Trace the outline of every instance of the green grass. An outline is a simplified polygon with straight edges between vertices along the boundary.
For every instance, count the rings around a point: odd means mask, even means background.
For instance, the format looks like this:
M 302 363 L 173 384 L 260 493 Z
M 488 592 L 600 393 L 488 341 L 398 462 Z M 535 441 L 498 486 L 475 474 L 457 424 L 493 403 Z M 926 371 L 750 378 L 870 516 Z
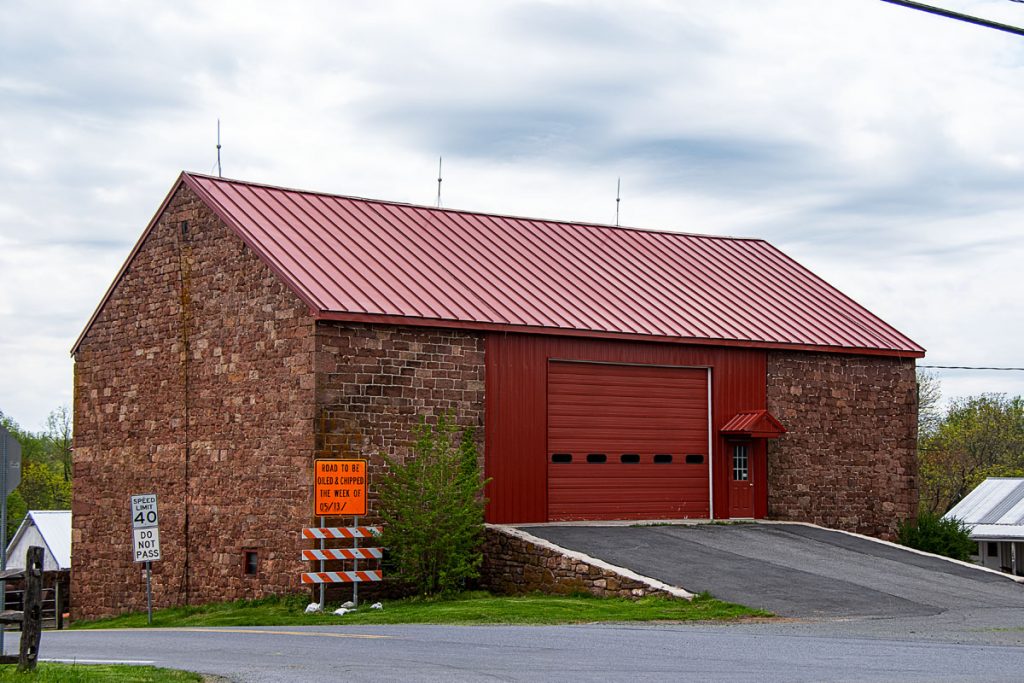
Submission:
M 732 620 L 747 617 L 771 617 L 769 613 L 719 601 L 703 594 L 690 601 L 650 597 L 634 601 L 617 598 L 599 598 L 587 595 L 555 596 L 536 594 L 519 597 L 500 597 L 481 592 L 470 592 L 446 599 L 408 599 L 384 602 L 384 610 L 372 610 L 364 603 L 357 612 L 338 617 L 330 612 L 306 615 L 302 611 L 310 599 L 305 595 L 165 609 L 154 611 L 153 627 L 271 626 L 337 624 L 354 625 L 403 624 L 563 624 L 600 622 Z M 146 615 L 141 612 L 117 617 L 73 624 L 71 628 L 138 628 L 147 626 Z
M 34 672 L 18 673 L 15 665 L 0 665 L 0 682 L 75 683 L 165 683 L 199 682 L 203 678 L 198 674 L 188 672 L 145 666 L 103 665 L 81 665 L 40 662 Z

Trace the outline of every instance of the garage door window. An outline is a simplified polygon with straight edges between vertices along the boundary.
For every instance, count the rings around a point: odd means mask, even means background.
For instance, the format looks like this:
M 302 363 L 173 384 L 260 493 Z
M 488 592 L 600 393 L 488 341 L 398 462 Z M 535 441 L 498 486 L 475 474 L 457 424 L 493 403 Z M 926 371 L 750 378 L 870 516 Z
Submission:
M 748 459 L 748 446 L 744 444 L 734 446 L 733 459 L 733 481 L 747 481 L 749 476 Z

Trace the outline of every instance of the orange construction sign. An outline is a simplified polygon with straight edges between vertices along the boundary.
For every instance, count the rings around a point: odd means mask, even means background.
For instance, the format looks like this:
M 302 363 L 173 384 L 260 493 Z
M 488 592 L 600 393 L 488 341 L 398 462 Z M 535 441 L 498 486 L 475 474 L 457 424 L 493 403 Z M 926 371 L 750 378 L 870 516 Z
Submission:
M 338 460 L 316 459 L 314 463 L 314 516 L 362 516 L 366 514 L 367 460 Z

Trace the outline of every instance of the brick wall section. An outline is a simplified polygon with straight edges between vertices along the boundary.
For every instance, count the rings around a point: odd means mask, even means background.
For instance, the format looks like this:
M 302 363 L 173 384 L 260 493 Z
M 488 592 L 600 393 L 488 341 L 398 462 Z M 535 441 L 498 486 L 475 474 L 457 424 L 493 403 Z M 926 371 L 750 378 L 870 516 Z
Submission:
M 768 442 L 768 513 L 771 518 L 806 521 L 892 540 L 899 522 L 916 514 L 918 496 L 916 456 L 917 404 L 915 361 L 890 358 L 809 353 L 773 352 L 767 355 L 768 408 L 789 430 L 783 438 Z
M 635 599 L 650 595 L 673 597 L 667 592 L 649 584 L 515 536 L 498 527 L 488 526 L 485 532 L 484 557 L 479 585 L 497 594 L 516 595 L 538 592 L 550 594 L 567 594 L 584 592 L 603 597 L 621 597 Z
M 482 466 L 483 461 L 484 387 L 484 344 L 482 335 L 457 330 L 320 322 L 316 335 L 316 457 L 367 457 L 370 477 L 370 521 L 375 520 L 376 482 L 387 474 L 382 454 L 400 462 L 409 454 L 414 438 L 413 431 L 421 415 L 431 419 L 447 411 L 456 416 L 461 427 L 474 427 Z
M 74 551 L 73 590 L 74 618 L 95 617 L 145 608 L 143 565 L 131 562 L 130 494 L 156 492 L 159 498 L 163 560 L 153 563 L 154 604 L 158 607 L 292 591 L 298 587 L 299 526 L 308 519 L 314 409 L 314 324 L 305 305 L 187 188 L 179 188 L 80 346 L 75 365 Z M 259 576 L 243 577 L 241 552 L 245 547 L 259 551 Z M 186 499 L 188 503 L 187 577 L 185 523 Z M 180 222 L 189 220 L 188 236 L 182 235 Z

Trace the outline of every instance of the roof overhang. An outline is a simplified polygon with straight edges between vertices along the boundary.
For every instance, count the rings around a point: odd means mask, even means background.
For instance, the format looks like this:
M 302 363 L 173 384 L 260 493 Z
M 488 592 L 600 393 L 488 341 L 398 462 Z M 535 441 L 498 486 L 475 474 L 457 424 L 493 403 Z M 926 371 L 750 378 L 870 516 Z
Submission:
M 1024 524 L 980 524 L 972 525 L 968 524 L 970 539 L 978 541 L 993 541 L 1020 542 L 1024 541 Z
M 721 428 L 720 433 L 727 438 L 757 438 L 770 439 L 782 437 L 787 431 L 780 421 L 773 417 L 768 410 L 740 411 Z
M 311 314 L 318 320 L 328 321 L 411 326 L 511 333 L 552 335 L 617 340 L 637 341 L 737 348 L 815 352 L 850 355 L 881 356 L 908 359 L 924 358 L 925 352 L 893 349 L 803 344 L 754 340 L 643 335 L 609 331 L 524 325 L 501 323 L 367 313 L 316 310 L 311 307 Z

